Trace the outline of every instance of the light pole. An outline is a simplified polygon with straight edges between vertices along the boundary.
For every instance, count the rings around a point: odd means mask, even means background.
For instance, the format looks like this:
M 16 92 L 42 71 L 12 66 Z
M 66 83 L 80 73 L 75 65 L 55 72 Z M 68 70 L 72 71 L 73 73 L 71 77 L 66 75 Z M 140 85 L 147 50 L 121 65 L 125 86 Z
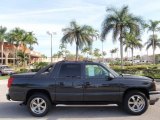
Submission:
M 52 33 L 48 31 L 47 30 L 47 34 L 51 36 L 51 64 L 53 62 L 52 59 L 52 39 L 53 35 L 56 35 L 56 32 L 52 32 Z

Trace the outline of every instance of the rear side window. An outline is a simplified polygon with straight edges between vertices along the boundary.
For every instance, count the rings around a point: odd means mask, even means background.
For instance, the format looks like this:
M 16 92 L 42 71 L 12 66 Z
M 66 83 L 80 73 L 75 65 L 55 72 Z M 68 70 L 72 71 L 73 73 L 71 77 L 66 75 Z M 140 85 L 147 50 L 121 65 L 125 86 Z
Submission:
M 75 77 L 79 78 L 81 75 L 81 65 L 79 64 L 62 64 L 59 75 L 59 77 L 70 77 L 74 78 Z

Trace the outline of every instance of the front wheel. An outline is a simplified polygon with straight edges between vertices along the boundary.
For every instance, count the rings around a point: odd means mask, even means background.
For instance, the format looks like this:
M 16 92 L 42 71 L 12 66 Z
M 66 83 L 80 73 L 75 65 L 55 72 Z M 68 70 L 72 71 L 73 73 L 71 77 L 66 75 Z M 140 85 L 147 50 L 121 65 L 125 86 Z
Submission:
M 145 94 L 141 92 L 137 91 L 132 91 L 126 94 L 128 95 L 125 96 L 124 103 L 124 107 L 126 111 L 127 112 L 134 115 L 138 115 L 142 114 L 147 110 L 149 105 L 148 100 Z
M 33 95 L 29 98 L 29 99 L 27 103 L 27 108 L 28 106 L 29 111 L 33 116 L 40 117 L 45 116 L 48 112 L 50 108 L 51 104 L 50 100 L 49 99 L 46 95 L 40 94 L 35 94 Z

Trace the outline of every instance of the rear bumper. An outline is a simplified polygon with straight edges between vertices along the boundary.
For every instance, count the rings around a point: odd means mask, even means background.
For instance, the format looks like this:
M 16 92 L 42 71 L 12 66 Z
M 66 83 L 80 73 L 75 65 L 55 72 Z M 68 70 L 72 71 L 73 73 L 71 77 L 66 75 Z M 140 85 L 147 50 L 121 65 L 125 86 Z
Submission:
M 154 105 L 156 101 L 157 102 L 160 98 L 160 91 L 152 91 L 150 92 L 149 93 L 150 101 L 150 105 Z

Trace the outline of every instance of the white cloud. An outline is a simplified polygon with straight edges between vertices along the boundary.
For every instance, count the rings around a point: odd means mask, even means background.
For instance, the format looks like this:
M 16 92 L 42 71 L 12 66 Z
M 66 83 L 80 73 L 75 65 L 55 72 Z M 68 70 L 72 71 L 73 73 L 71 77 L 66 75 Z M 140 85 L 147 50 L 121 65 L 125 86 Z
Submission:
M 100 31 L 101 29 L 101 24 L 106 14 L 105 9 L 109 6 L 113 6 L 120 7 L 125 4 L 125 5 L 129 5 L 130 11 L 134 13 L 135 15 L 139 15 L 145 18 L 146 19 L 160 19 L 159 13 L 160 9 L 159 7 L 160 1 L 156 0 L 152 1 L 140 0 L 142 1 L 136 0 L 118 0 L 120 1 L 115 0 L 111 1 L 97 0 L 93 1 L 89 0 L 86 1 L 82 0 L 72 0 L 68 1 L 59 1 L 55 2 L 55 6 L 52 1 L 48 2 L 48 6 L 44 8 L 40 8 L 36 6 L 34 10 L 29 8 L 31 7 L 27 3 L 25 8 L 20 12 L 22 8 L 20 9 L 21 6 L 15 6 L 15 8 L 10 8 L 8 9 L 13 9 L 12 15 L 10 12 L 5 11 L 5 15 L 2 10 L 1 13 L 0 17 L 1 23 L 1 25 L 6 26 L 9 30 L 14 28 L 15 27 L 19 27 L 24 29 L 28 31 L 33 31 L 36 35 L 38 39 L 39 45 L 35 46 L 35 50 L 42 52 L 49 56 L 50 54 L 50 40 L 49 35 L 46 34 L 46 31 L 50 31 L 57 32 L 57 36 L 54 36 L 53 43 L 54 47 L 53 48 L 53 52 L 54 52 L 58 51 L 59 43 L 62 36 L 62 32 L 61 29 L 67 26 L 71 20 L 75 19 L 78 23 L 83 24 L 88 24 L 92 26 Z M 110 34 L 104 44 L 104 48 L 108 55 L 106 56 L 110 56 L 109 50 L 118 47 L 119 49 L 119 41 L 115 44 L 112 43 L 112 38 Z M 101 50 L 101 42 L 97 41 L 93 44 L 93 47 L 97 47 Z M 146 41 L 150 33 L 145 33 L 142 37 L 143 43 Z M 135 55 L 140 54 L 146 54 L 146 50 L 144 48 L 141 52 L 138 50 L 135 51 Z M 75 53 L 75 45 L 69 46 L 71 45 L 68 45 L 68 49 Z M 160 49 L 156 49 L 156 53 L 160 53 Z M 149 54 L 152 54 L 152 50 L 150 48 Z M 49 5 L 52 4 L 52 7 Z

